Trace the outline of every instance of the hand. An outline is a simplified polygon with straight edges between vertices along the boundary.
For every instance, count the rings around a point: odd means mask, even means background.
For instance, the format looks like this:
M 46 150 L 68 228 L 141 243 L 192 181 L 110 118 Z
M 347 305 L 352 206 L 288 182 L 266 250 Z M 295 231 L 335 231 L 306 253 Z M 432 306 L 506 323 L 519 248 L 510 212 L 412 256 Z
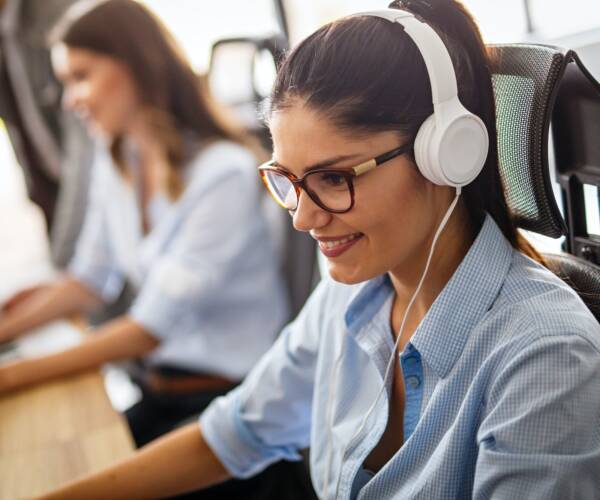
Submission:
M 16 388 L 17 388 L 14 382 L 15 380 L 15 374 L 18 363 L 11 363 L 6 365 L 0 366 L 0 395 L 2 395 Z
M 35 286 L 29 287 L 22 290 L 11 297 L 5 302 L 1 305 L 0 311 L 5 314 L 7 313 L 19 304 L 23 302 L 36 293 L 48 285 L 37 285 Z
M 48 300 L 43 300 L 47 291 L 51 291 L 53 285 L 47 284 L 43 284 L 24 289 L 11 297 L 4 303 L 0 305 L 0 343 L 11 340 L 42 324 L 54 318 L 52 315 L 52 307 L 47 307 Z M 50 309 L 50 314 L 46 309 Z
M 4 350 L 2 348 L 6 346 L 8 349 L 8 344 L 10 344 L 12 337 L 10 332 L 1 317 L 0 319 L 0 350 Z
M 9 344 L 15 339 L 15 330 L 11 324 L 13 319 L 12 314 L 0 314 L 0 351 L 2 347 L 9 348 Z

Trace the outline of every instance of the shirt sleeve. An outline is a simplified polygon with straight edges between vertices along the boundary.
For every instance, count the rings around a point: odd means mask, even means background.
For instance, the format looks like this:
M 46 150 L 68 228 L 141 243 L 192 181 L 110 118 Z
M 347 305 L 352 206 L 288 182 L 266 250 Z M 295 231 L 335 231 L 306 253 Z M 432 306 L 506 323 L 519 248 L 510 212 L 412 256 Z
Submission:
M 251 169 L 233 168 L 228 169 L 224 166 L 218 173 L 208 179 L 198 178 L 188 188 L 178 210 L 184 214 L 168 239 L 168 247 L 153 263 L 130 310 L 130 316 L 151 333 L 161 339 L 165 339 L 178 331 L 180 326 L 197 307 L 209 308 L 215 293 L 238 268 L 236 263 L 243 257 L 243 247 L 246 241 L 245 233 L 252 221 L 258 189 L 255 171 Z
M 106 194 L 111 192 L 110 173 L 108 169 L 113 167 L 105 162 L 101 154 L 96 154 L 92 171 L 89 199 L 87 206 L 83 227 L 77 242 L 74 255 L 67 268 L 68 272 L 91 289 L 106 303 L 110 303 L 117 299 L 123 288 L 125 279 L 123 272 L 119 269 L 110 244 L 110 238 L 105 207 L 111 201 L 105 199 Z
M 554 499 L 595 498 L 600 490 L 600 397 L 600 354 L 582 335 L 568 335 L 546 336 L 533 341 L 503 366 L 488 395 L 487 409 L 477 436 L 479 451 L 476 464 L 473 499 L 505 499 L 509 498 Z
M 318 351 L 319 326 L 322 321 L 320 311 L 323 305 L 325 282 L 321 282 L 295 321 L 286 327 L 273 346 L 250 373 L 241 386 L 226 396 L 216 399 L 200 417 L 200 424 L 205 440 L 230 473 L 236 477 L 249 477 L 259 472 L 272 463 L 281 459 L 297 460 L 301 458 L 299 450 L 308 447 L 310 436 L 313 390 Z

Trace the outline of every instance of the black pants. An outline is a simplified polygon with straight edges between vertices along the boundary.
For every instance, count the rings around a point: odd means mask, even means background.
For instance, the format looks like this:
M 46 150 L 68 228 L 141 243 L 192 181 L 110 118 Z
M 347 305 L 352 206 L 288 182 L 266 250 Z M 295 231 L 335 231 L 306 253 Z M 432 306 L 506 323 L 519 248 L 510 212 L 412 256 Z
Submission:
M 178 499 L 219 500 L 235 499 L 254 500 L 305 500 L 316 499 L 304 462 L 281 461 L 272 465 L 257 475 L 247 480 L 230 480 L 222 484 L 200 491 L 174 497 Z M 142 387 L 143 399 L 125 412 L 136 446 L 141 447 L 156 438 L 174 429 L 183 423 L 194 419 L 204 410 L 213 399 L 227 392 L 227 390 L 204 392 L 181 395 L 157 394 Z

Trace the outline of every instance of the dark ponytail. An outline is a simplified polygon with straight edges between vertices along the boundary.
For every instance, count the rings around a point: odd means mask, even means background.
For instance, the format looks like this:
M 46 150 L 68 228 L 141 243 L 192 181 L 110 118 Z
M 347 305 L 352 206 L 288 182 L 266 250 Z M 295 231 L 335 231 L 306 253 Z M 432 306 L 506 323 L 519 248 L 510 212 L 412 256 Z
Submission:
M 400 26 L 373 17 L 349 17 L 326 25 L 315 32 L 294 49 L 280 68 L 272 96 L 270 112 L 286 107 L 297 96 L 323 114 L 339 127 L 357 133 L 395 130 L 405 138 L 413 139 L 422 123 L 433 111 L 430 82 L 424 62 L 416 46 Z M 454 0 L 397 0 L 390 7 L 410 11 L 433 27 L 444 40 L 454 64 L 461 102 L 472 112 L 478 115 L 486 125 L 490 139 L 490 150 L 483 170 L 475 180 L 463 189 L 465 204 L 475 227 L 479 227 L 486 213 L 490 214 L 513 247 L 540 262 L 543 258 L 518 232 L 508 209 L 499 172 L 495 107 L 490 68 L 494 56 L 484 44 L 475 21 L 462 4 Z

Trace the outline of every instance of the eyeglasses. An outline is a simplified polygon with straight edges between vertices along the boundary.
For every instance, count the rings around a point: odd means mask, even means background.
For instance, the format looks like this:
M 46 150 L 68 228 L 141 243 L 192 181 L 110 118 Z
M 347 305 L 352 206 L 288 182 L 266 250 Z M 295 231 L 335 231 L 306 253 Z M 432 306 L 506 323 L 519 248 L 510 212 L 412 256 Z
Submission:
M 289 211 L 296 211 L 298 204 L 301 190 L 305 191 L 315 204 L 324 210 L 333 213 L 346 213 L 354 207 L 354 188 L 353 179 L 392 159 L 412 151 L 414 145 L 410 142 L 351 168 L 347 169 L 340 169 L 320 168 L 312 170 L 299 178 L 282 168 L 275 165 L 273 160 L 265 163 L 259 167 L 261 178 L 270 193 L 280 206 Z

